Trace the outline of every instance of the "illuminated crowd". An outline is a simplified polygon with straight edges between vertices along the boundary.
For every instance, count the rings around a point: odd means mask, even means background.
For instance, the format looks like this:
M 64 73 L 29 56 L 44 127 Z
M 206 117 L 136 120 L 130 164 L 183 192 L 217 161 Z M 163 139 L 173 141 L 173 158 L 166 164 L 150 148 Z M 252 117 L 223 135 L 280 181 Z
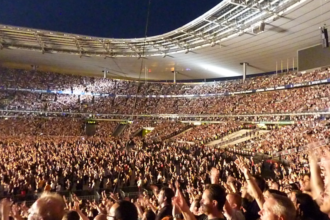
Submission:
M 329 219 L 330 213 L 329 183 L 330 179 L 330 154 L 328 146 L 330 134 L 330 123 L 328 115 L 316 112 L 328 111 L 330 87 L 326 84 L 299 88 L 249 94 L 196 98 L 168 98 L 102 97 L 90 95 L 36 93 L 32 91 L 0 91 L 0 189 L 0 195 L 3 199 L 0 204 L 1 219 L 43 219 L 47 220 L 78 219 L 84 220 L 137 219 L 154 220 L 171 219 L 200 220 L 205 219 L 262 220 L 271 219 L 294 220 L 318 220 Z M 136 82 L 28 71 L 1 69 L 0 74 L 0 87 L 8 88 L 59 90 L 77 92 L 110 93 L 120 95 L 169 95 L 218 93 L 240 91 L 326 79 L 330 76 L 327 70 L 250 78 L 244 83 L 238 80 L 195 85 L 150 83 L 140 85 Z M 131 116 L 130 114 L 216 114 L 222 117 L 206 116 L 197 120 L 186 116 L 184 124 L 180 118 Z M 94 136 L 86 136 L 86 120 L 96 120 Z M 245 115 L 277 112 L 288 113 L 311 112 L 311 115 Z M 237 143 L 227 137 L 243 130 L 244 141 Z M 113 135 L 122 121 L 127 127 L 118 137 Z M 105 121 L 102 114 L 129 114 L 109 116 Z M 146 129 L 150 129 L 149 133 L 142 135 Z

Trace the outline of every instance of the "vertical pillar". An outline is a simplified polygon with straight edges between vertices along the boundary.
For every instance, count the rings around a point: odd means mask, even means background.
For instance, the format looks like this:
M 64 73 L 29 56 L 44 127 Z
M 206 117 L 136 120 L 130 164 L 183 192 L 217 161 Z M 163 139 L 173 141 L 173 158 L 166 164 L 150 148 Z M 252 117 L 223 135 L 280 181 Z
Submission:
M 174 68 L 173 75 L 173 82 L 175 85 L 176 81 L 176 70 Z
M 293 56 L 293 65 L 292 68 L 294 72 L 295 69 L 295 58 Z
M 147 76 L 147 66 L 144 67 L 145 73 L 145 82 L 146 84 Z
M 276 75 L 278 72 L 278 62 L 276 60 Z
M 287 59 L 287 74 L 289 71 L 289 59 Z
M 104 70 L 103 73 L 103 77 L 104 79 L 107 78 L 107 70 Z
M 243 65 L 243 82 L 244 82 L 246 78 L 247 68 L 248 63 L 246 62 L 244 62 Z

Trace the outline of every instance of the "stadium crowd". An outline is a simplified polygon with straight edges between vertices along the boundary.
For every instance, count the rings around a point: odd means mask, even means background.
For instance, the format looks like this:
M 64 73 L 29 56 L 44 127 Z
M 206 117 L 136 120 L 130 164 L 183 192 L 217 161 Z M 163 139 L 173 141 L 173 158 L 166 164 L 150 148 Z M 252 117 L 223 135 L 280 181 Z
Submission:
M 35 193 L 45 192 L 77 191 L 77 195 L 72 197 L 65 207 L 69 210 L 76 212 L 82 216 L 95 217 L 97 215 L 108 214 L 120 195 L 109 194 L 110 191 L 127 186 L 135 186 L 154 189 L 155 196 L 142 193 L 139 197 L 132 198 L 141 218 L 145 215 L 173 215 L 172 204 L 177 208 L 177 214 L 182 214 L 186 219 L 182 205 L 182 198 L 186 198 L 191 210 L 193 219 L 205 214 L 205 202 L 210 198 L 204 195 L 210 187 L 220 187 L 224 203 L 228 203 L 234 210 L 237 219 L 258 219 L 260 214 L 262 220 L 265 198 L 280 195 L 287 203 L 283 208 L 292 203 L 297 202 L 293 194 L 302 196 L 302 203 L 309 202 L 308 207 L 312 204 L 315 196 L 307 184 L 306 175 L 312 171 L 311 166 L 304 166 L 310 162 L 306 154 L 290 155 L 290 160 L 299 159 L 288 167 L 278 162 L 273 163 L 265 161 L 255 162 L 253 158 L 243 158 L 236 154 L 206 146 L 202 144 L 192 145 L 175 142 L 169 143 L 165 142 L 149 145 L 138 143 L 128 150 L 123 142 L 112 138 L 96 137 L 87 138 L 77 137 L 48 137 L 39 135 L 33 137 L 25 136 L 24 138 L 12 136 L 2 137 L 0 155 L 1 163 L 1 183 L 0 192 L 2 196 L 15 195 L 20 199 L 31 199 Z M 253 143 L 267 152 L 277 151 L 303 145 L 328 138 L 329 132 L 326 121 L 307 121 L 298 125 L 284 126 L 269 132 L 266 139 L 254 140 Z M 102 200 L 93 202 L 79 199 L 81 190 L 96 191 L 102 193 Z M 219 130 L 228 128 L 228 124 L 221 123 L 215 126 L 211 125 L 209 129 Z M 225 210 L 218 208 L 220 217 L 222 212 L 227 216 L 234 213 L 223 204 Z M 15 203 L 13 207 L 17 208 L 24 216 L 24 206 L 19 206 Z M 313 213 L 317 212 L 325 219 L 315 202 Z M 173 197 L 173 201 L 168 199 L 168 204 L 162 205 L 162 195 L 164 200 L 168 197 Z M 153 184 L 169 186 L 157 191 Z M 289 197 L 285 197 L 289 187 L 295 187 L 294 191 L 289 191 Z M 258 192 L 267 189 L 266 185 L 270 186 L 270 191 L 265 191 L 264 195 Z M 256 183 L 249 183 L 254 177 L 259 188 L 254 189 Z M 300 214 L 308 212 L 293 206 Z M 182 194 L 174 196 L 174 192 L 180 188 Z M 44 195 L 40 199 L 47 196 L 61 198 L 53 194 Z M 316 156 L 324 157 L 328 155 L 322 152 Z M 169 212 L 162 209 L 167 206 L 171 207 Z M 219 185 L 207 185 L 215 181 Z M 233 126 L 233 132 L 240 128 Z M 174 181 L 178 181 L 174 189 Z M 249 171 L 256 177 L 250 176 Z M 318 204 L 323 204 L 321 199 Z
M 57 94 L 47 95 L 28 92 L 10 91 L 0 91 L 0 108 L 6 110 L 40 111 L 51 112 L 83 113 L 96 114 L 175 114 L 179 113 L 184 114 L 223 114 L 228 115 L 232 114 L 239 115 L 246 114 L 269 113 L 313 112 L 322 111 L 328 111 L 330 107 L 329 103 L 330 85 L 317 85 L 319 86 L 305 87 L 301 88 L 242 95 L 237 95 L 217 97 L 189 98 L 139 98 L 109 97 L 98 97 L 70 95 L 61 95 Z M 54 96 L 50 99 L 47 97 Z
M 25 113 L 29 116 L 5 112 L 9 116 L 0 120 L 0 195 L 3 199 L 0 204 L 1 219 L 88 220 L 130 220 L 134 219 L 153 220 L 183 219 L 188 220 L 258 220 L 274 219 L 291 220 L 325 220 L 330 218 L 330 154 L 328 146 L 330 133 L 328 119 L 323 115 L 301 116 L 254 116 L 219 118 L 219 123 L 193 126 L 169 120 L 139 119 L 133 120 L 121 137 L 111 137 L 119 122 L 98 121 L 96 136 L 84 137 L 84 118 L 69 114 L 55 117 L 53 113 L 46 113 L 41 117 L 35 117 L 34 113 Z M 148 98 L 100 97 L 71 95 L 37 94 L 32 92 L 0 91 L 1 108 L 40 111 L 82 112 L 98 114 L 115 113 L 124 114 L 135 113 L 244 114 L 248 113 L 317 111 L 329 108 L 329 85 L 323 85 L 263 93 L 207 98 Z M 11 70 L 0 70 L 2 86 L 35 89 L 60 89 L 72 91 L 105 92 L 121 94 L 201 94 L 245 90 L 328 78 L 328 70 L 300 74 L 280 75 L 250 79 L 245 83 L 237 81 L 192 86 L 154 83 L 141 86 L 134 82 L 25 71 Z M 268 126 L 269 131 L 262 135 L 250 136 L 249 140 L 233 145 L 213 147 L 205 145 L 213 141 L 224 141 L 227 135 L 239 131 L 252 121 L 273 121 L 290 120 L 296 121 L 293 125 Z M 144 127 L 156 128 L 144 138 L 135 136 Z M 124 192 L 126 188 L 137 187 L 137 195 L 130 195 Z M 277 152 L 296 149 L 293 153 L 278 156 Z M 257 153 L 252 156 L 243 156 L 242 150 Z M 36 200 L 31 207 L 24 200 Z M 95 195 L 95 200 L 84 197 L 91 194 Z M 171 141 L 165 140 L 176 135 Z
M 329 198 L 318 167 L 315 151 L 320 153 L 321 163 L 324 170 L 325 184 L 329 176 L 327 164 L 329 152 L 311 148 L 309 160 L 311 164 L 308 170 L 302 169 L 291 170 L 277 164 L 268 168 L 269 164 L 265 162 L 256 163 L 253 158 L 246 158 L 218 149 L 174 143 L 170 144 L 165 143 L 145 146 L 139 145 L 128 151 L 120 144 L 95 138 L 84 140 L 79 138 L 66 140 L 52 139 L 13 139 L 1 142 L 1 193 L 5 196 L 11 194 L 18 195 L 24 199 L 36 192 L 45 192 L 31 208 L 27 210 L 26 205 L 4 199 L 1 204 L 2 214 L 10 215 L 15 218 L 20 217 L 31 217 L 30 215 L 45 215 L 47 219 L 54 219 L 59 211 L 63 212 L 59 219 L 70 213 L 78 214 L 82 218 L 95 218 L 120 215 L 128 215 L 126 219 L 148 218 L 155 219 L 162 219 L 167 216 L 182 219 L 216 218 L 221 219 L 250 219 L 295 219 L 296 215 L 303 219 L 327 219 Z M 132 184 L 142 187 L 149 186 L 153 191 L 153 196 L 143 192 L 137 197 L 133 198 L 122 197 L 118 194 L 109 193 L 116 187 L 121 188 Z M 98 201 L 91 201 L 79 199 L 79 190 L 98 190 L 102 196 Z M 59 195 L 48 192 L 61 192 L 61 190 L 77 191 L 76 195 L 66 198 L 66 204 Z M 122 204 L 127 204 L 120 213 L 113 213 L 112 209 L 118 208 Z M 280 174 L 271 179 L 265 171 L 272 171 Z M 166 185 L 158 190 L 154 184 Z M 311 172 L 311 178 L 306 174 Z M 45 205 L 43 212 L 41 206 Z M 313 178 L 318 178 L 316 182 Z
M 82 92 L 107 93 L 121 95 L 171 95 L 194 94 L 209 94 L 242 91 L 256 89 L 273 87 L 325 79 L 330 78 L 330 73 L 328 69 L 320 69 L 304 73 L 298 72 L 291 72 L 289 73 L 247 78 L 245 82 L 241 80 L 222 81 L 204 84 L 182 84 L 160 83 L 155 82 L 143 84 L 143 87 L 140 82 L 121 80 L 117 80 L 95 77 L 85 77 L 76 75 L 62 74 L 47 72 L 43 72 L 32 70 L 20 70 L 0 68 L 0 79 L 1 77 L 0 87 L 9 88 L 39 89 L 42 90 L 58 90 L 77 93 Z

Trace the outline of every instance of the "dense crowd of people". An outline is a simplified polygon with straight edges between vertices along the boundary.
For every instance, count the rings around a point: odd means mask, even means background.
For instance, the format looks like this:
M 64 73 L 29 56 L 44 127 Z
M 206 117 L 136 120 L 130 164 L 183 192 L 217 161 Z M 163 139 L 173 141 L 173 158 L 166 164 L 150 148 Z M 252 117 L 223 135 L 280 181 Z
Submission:
M 326 115 L 292 115 L 236 116 L 240 114 L 247 114 L 284 112 L 289 113 L 306 111 L 315 112 L 329 109 L 329 85 L 321 85 L 302 88 L 232 96 L 196 98 L 144 98 L 83 96 L 71 94 L 65 95 L 1 90 L 0 95 L 0 108 L 5 110 L 0 113 L 0 197 L 4 198 L 0 204 L 1 219 L 88 220 L 130 220 L 134 219 L 153 220 L 169 220 L 173 219 L 198 220 L 210 219 L 223 220 L 270 220 L 274 219 L 291 220 L 327 220 L 330 216 L 329 184 L 330 178 L 330 154 L 328 145 L 330 136 L 329 120 Z M 325 79 L 329 77 L 329 70 L 266 76 L 248 79 L 244 84 L 240 80 L 197 85 L 149 83 L 142 85 L 135 82 L 27 71 L 0 69 L 1 87 L 12 88 L 41 89 L 99 93 L 156 95 L 165 94 L 205 94 L 238 91 Z M 183 123 L 178 119 L 168 119 L 119 116 L 113 120 L 97 120 L 95 136 L 85 136 L 86 118 L 102 118 L 101 114 L 122 114 L 180 113 L 191 114 L 226 114 L 226 117 L 204 117 L 210 123 Z M 246 141 L 231 145 L 228 136 L 243 129 L 249 129 Z M 122 135 L 116 138 L 112 135 L 123 120 L 127 126 Z M 262 128 L 270 131 L 257 135 L 256 122 L 267 124 Z M 154 129 L 145 136 L 141 138 L 142 128 Z M 227 142 L 226 146 L 206 144 L 214 141 L 220 143 Z M 7 110 L 32 110 L 37 112 L 16 112 Z M 36 201 L 31 207 L 24 201 Z M 88 113 L 88 117 L 78 114 L 72 113 Z M 282 124 L 277 121 L 291 122 Z
M 271 113 L 312 112 L 328 111 L 330 107 L 329 103 L 330 85 L 318 85 L 316 86 L 258 93 L 216 97 L 168 98 L 148 98 L 104 97 L 78 96 L 80 95 L 41 94 L 29 92 L 11 91 L 0 91 L 0 108 L 6 110 L 40 111 L 51 112 L 83 113 L 96 114 L 179 114 L 211 114 L 215 115 L 219 114 L 232 115 Z
M 321 70 L 305 73 L 293 73 L 282 75 L 265 76 L 252 78 L 243 83 L 238 80 L 193 85 L 185 84 L 166 84 L 154 83 L 140 84 L 136 82 L 83 77 L 41 72 L 1 69 L 0 73 L 1 79 L 0 85 L 1 89 L 10 88 L 28 89 L 28 91 L 20 91 L 4 90 L 0 91 L 0 109 L 7 110 L 14 110 L 56 112 L 77 113 L 106 114 L 227 114 L 248 114 L 267 113 L 308 112 L 326 111 L 330 108 L 328 99 L 330 86 L 322 85 L 258 93 L 215 97 L 170 97 L 154 97 L 144 98 L 112 96 L 105 97 L 90 95 L 80 95 L 74 92 L 75 88 L 81 92 L 107 88 L 115 94 L 154 94 L 152 91 L 161 91 L 155 94 L 202 94 L 239 91 L 247 89 L 253 89 L 264 88 L 268 86 L 307 82 L 313 80 L 328 79 L 329 70 Z M 72 90 L 72 94 L 59 94 L 37 93 L 33 92 L 34 89 L 53 89 Z
M 329 178 L 329 157 L 330 153 L 313 142 L 308 150 L 309 156 L 307 161 L 310 165 L 307 170 L 302 168 L 292 169 L 277 163 L 273 164 L 263 161 L 257 162 L 252 158 L 245 158 L 222 150 L 199 145 L 194 146 L 177 143 L 164 143 L 153 145 L 136 145 L 130 150 L 125 149 L 122 143 L 98 138 L 92 138 L 84 140 L 80 138 L 72 138 L 65 140 L 61 138 L 41 138 L 37 140 L 32 138 L 14 138 L 1 141 L 1 194 L 5 196 L 12 195 L 19 195 L 21 199 L 38 192 L 44 193 L 30 209 L 14 200 L 12 201 L 3 200 L 1 204 L 2 215 L 22 218 L 44 213 L 35 208 L 42 205 L 41 200 L 48 198 L 44 208 L 47 216 L 52 220 L 58 214 L 63 212 L 59 219 L 70 213 L 74 213 L 84 219 L 91 219 L 113 215 L 128 215 L 130 219 L 162 219 L 166 217 L 185 219 L 225 219 L 297 219 L 321 219 L 328 219 L 328 208 L 327 182 Z M 151 194 L 141 191 L 139 196 L 131 198 L 115 193 L 109 193 L 114 189 L 133 185 L 142 188 L 148 187 L 154 192 Z M 91 201 L 80 198 L 79 190 L 98 190 L 102 196 L 96 201 Z M 63 198 L 50 192 L 61 193 L 62 190 L 77 191 L 76 194 Z M 120 214 L 112 211 L 123 203 L 127 204 Z M 61 201 L 60 209 L 57 203 L 50 206 L 50 201 L 56 198 L 57 202 Z M 265 171 L 270 171 L 280 175 L 272 177 Z M 316 162 L 318 156 L 321 160 L 320 165 Z M 319 165 L 323 168 L 323 174 L 319 170 Z M 157 185 L 165 186 L 159 189 Z M 325 179 L 323 184 L 322 175 Z M 54 208 L 56 212 L 52 213 Z
M 123 80 L 116 80 L 105 78 L 91 77 L 35 71 L 36 70 L 20 70 L 0 68 L 0 79 L 1 77 L 0 87 L 9 88 L 37 89 L 42 90 L 58 90 L 75 93 L 83 92 L 104 93 L 123 95 L 170 95 L 193 94 L 211 94 L 242 91 L 256 89 L 273 87 L 325 79 L 330 78 L 330 73 L 328 69 L 323 69 L 307 72 L 293 72 L 282 74 L 278 74 L 247 78 L 245 82 L 241 80 L 222 81 L 203 84 L 202 83 L 188 84 L 157 83 L 155 82 L 148 83 Z

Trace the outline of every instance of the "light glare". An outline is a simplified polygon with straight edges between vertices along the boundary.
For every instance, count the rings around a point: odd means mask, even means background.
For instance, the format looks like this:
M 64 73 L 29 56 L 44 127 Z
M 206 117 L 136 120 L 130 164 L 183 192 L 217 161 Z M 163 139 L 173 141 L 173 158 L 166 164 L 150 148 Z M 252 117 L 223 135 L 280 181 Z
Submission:
M 203 64 L 200 66 L 206 70 L 216 73 L 220 76 L 232 77 L 233 76 L 239 76 L 242 75 L 238 73 L 228 69 L 219 67 L 217 66 L 215 66 L 207 64 Z

